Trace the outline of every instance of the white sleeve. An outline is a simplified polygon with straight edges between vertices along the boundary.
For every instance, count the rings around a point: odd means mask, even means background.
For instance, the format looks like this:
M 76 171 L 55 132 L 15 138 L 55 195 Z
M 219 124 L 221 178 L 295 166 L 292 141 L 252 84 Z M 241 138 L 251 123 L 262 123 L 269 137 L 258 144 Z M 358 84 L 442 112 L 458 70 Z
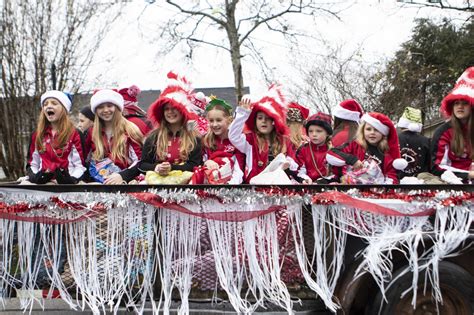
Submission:
M 247 141 L 245 134 L 243 133 L 244 125 L 249 116 L 250 116 L 251 110 L 248 110 L 241 107 L 237 107 L 235 114 L 235 118 L 234 119 L 229 127 L 229 135 L 228 133 L 229 140 L 238 150 L 245 154 L 252 151 L 251 145 Z
M 68 165 L 68 169 L 70 176 L 71 176 L 78 179 L 81 178 L 84 173 L 86 169 L 83 165 L 82 162 L 81 158 L 78 151 L 74 145 L 73 145 L 71 149 L 71 151 L 68 158 L 69 162 Z
M 311 178 L 307 175 L 307 171 L 305 166 L 303 166 L 305 165 L 301 166 L 298 170 L 297 176 L 304 179 L 309 179 Z
M 29 165 L 30 168 L 33 173 L 36 174 L 42 169 L 42 161 L 40 156 L 36 148 L 32 155 L 31 161 Z
M 243 182 L 243 178 L 244 174 L 242 170 L 241 169 L 236 157 L 234 155 L 233 157 L 234 165 L 231 179 L 229 180 L 228 184 L 240 184 Z

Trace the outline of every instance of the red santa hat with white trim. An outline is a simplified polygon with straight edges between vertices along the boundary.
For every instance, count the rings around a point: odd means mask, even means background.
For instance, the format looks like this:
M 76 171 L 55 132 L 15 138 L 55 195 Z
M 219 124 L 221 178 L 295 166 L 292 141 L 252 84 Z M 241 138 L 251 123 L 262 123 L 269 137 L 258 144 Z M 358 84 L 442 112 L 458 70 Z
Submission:
M 458 79 L 452 91 L 442 100 L 441 107 L 441 111 L 445 116 L 450 117 L 452 116 L 453 103 L 458 100 L 463 100 L 467 102 L 472 106 L 474 106 L 474 66 L 473 66 L 466 69 L 463 73 Z
M 256 102 L 252 102 L 252 111 L 249 117 L 246 122 L 246 127 L 250 130 L 255 130 L 255 124 L 256 116 L 258 112 L 262 112 L 271 118 L 274 122 L 274 126 L 277 133 L 281 135 L 289 135 L 289 129 L 286 123 L 288 103 L 287 102 L 282 91 L 282 86 L 278 84 L 272 84 L 266 93 L 261 99 Z
M 364 113 L 362 107 L 356 100 L 352 99 L 348 99 L 343 101 L 332 109 L 332 115 L 338 118 L 351 121 L 358 122 Z
M 393 167 L 398 170 L 403 170 L 407 167 L 408 163 L 405 159 L 401 158 L 398 136 L 394 125 L 392 121 L 388 117 L 383 114 L 375 112 L 365 113 L 361 118 L 361 121 L 369 124 L 376 129 L 383 135 L 387 137 L 387 140 L 389 148 L 388 152 L 393 159 Z
M 192 120 L 194 121 L 199 117 L 194 110 L 196 106 L 193 102 L 195 97 L 195 94 L 190 82 L 185 77 L 170 71 L 167 75 L 168 80 L 167 81 L 166 86 L 162 91 L 160 95 L 150 106 L 148 110 L 148 117 L 154 125 L 159 125 L 163 119 L 164 105 L 169 104 L 178 110 L 183 115 L 184 123 Z

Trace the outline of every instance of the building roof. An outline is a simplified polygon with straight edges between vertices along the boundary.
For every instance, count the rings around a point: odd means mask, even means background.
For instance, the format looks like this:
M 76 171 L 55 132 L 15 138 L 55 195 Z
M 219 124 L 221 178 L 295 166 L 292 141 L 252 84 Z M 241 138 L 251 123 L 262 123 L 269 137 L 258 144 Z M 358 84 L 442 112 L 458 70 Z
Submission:
M 225 100 L 235 108 L 237 104 L 236 96 L 234 87 L 218 87 L 216 88 L 200 88 L 194 90 L 197 92 L 202 92 L 207 96 L 214 95 L 219 98 Z M 146 111 L 153 102 L 158 98 L 160 94 L 160 90 L 142 90 L 138 97 L 138 101 L 139 105 L 142 109 Z M 74 106 L 76 110 L 78 110 L 85 106 L 89 106 L 90 98 L 93 94 L 78 94 L 74 96 Z M 243 94 L 249 94 L 250 92 L 249 86 L 244 88 Z

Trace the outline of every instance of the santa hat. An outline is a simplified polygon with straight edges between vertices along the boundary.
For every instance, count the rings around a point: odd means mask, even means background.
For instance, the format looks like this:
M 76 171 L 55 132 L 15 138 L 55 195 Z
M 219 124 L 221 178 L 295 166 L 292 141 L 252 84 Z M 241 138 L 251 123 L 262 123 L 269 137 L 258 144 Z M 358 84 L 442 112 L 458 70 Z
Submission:
M 456 83 L 452 91 L 442 100 L 441 107 L 441 112 L 448 117 L 452 116 L 453 103 L 458 100 L 463 100 L 467 102 L 472 106 L 474 106 L 474 67 L 468 67 L 464 72 L 459 78 Z
M 347 99 L 349 100 L 345 100 L 338 105 L 334 107 L 332 111 L 332 115 L 338 118 L 351 121 L 358 122 L 363 114 L 363 110 L 361 106 L 356 100 L 352 99 Z
M 90 103 L 92 112 L 95 113 L 98 106 L 105 103 L 111 103 L 118 107 L 120 111 L 123 111 L 124 105 L 124 100 L 121 94 L 118 93 L 117 90 L 107 89 L 104 89 L 100 90 L 96 90 L 91 98 Z
M 287 121 L 299 122 L 302 123 L 308 118 L 309 114 L 309 109 L 295 102 L 291 102 L 288 106 Z
M 277 133 L 281 135 L 285 135 L 289 134 L 289 130 L 286 124 L 287 104 L 283 95 L 281 86 L 276 84 L 272 84 L 269 88 L 266 94 L 261 99 L 256 102 L 252 103 L 252 111 L 249 117 L 246 122 L 246 127 L 250 130 L 255 130 L 255 124 L 256 116 L 258 112 L 263 112 L 273 120 L 274 126 Z
M 361 117 L 361 121 L 366 122 L 379 131 L 382 135 L 386 136 L 389 148 L 388 152 L 393 159 L 393 167 L 398 170 L 402 170 L 406 168 L 409 162 L 401 158 L 398 137 L 395 127 L 391 120 L 383 114 L 375 112 L 370 112 L 372 113 L 365 114 Z
M 406 107 L 404 111 L 397 124 L 397 127 L 407 129 L 413 132 L 421 132 L 423 127 L 422 120 L 422 113 L 420 109 L 418 109 L 410 107 Z
M 311 125 L 316 125 L 321 127 L 324 128 L 329 135 L 332 135 L 333 131 L 332 126 L 332 119 L 330 115 L 320 112 L 318 112 L 308 118 L 305 126 L 307 134 L 308 130 Z
M 138 102 L 137 97 L 141 92 L 141 91 L 138 86 L 134 85 L 131 86 L 127 88 L 123 88 L 118 91 L 122 96 L 124 100 L 124 106 L 126 107 L 130 105 L 133 105 L 138 106 Z
M 72 105 L 72 100 L 73 98 L 71 94 L 64 92 L 56 90 L 50 90 L 41 95 L 41 106 L 43 106 L 44 101 L 49 98 L 53 98 L 58 100 L 61 103 L 68 113 L 70 112 Z
M 185 77 L 170 71 L 167 75 L 168 80 L 166 86 L 163 90 L 160 95 L 150 106 L 148 110 L 148 117 L 155 125 L 159 125 L 163 119 L 164 107 L 167 104 L 171 105 L 179 111 L 183 116 L 185 124 L 190 120 L 196 120 L 198 116 L 195 111 L 197 106 L 192 102 L 197 98 L 193 91 L 191 84 Z

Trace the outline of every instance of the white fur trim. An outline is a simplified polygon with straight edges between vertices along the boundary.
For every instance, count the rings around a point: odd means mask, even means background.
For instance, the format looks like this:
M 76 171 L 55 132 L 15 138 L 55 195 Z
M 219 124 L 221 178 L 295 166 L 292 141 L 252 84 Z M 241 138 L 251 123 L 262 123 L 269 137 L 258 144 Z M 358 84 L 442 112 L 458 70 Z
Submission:
M 346 163 L 343 159 L 337 158 L 337 157 L 333 155 L 328 153 L 327 155 L 326 153 L 326 160 L 328 163 L 329 164 L 334 166 L 339 167 L 346 165 Z
M 401 117 L 398 122 L 397 126 L 400 128 L 405 128 L 413 132 L 421 132 L 422 130 L 423 125 L 421 123 L 417 123 L 409 120 L 403 117 Z
M 41 106 L 43 106 L 44 101 L 48 98 L 54 98 L 58 100 L 64 107 L 69 114 L 72 104 L 71 100 L 69 98 L 64 92 L 55 90 L 51 90 L 46 92 L 41 96 Z
M 344 108 L 339 105 L 338 105 L 334 107 L 332 111 L 332 115 L 339 118 L 352 121 L 359 122 L 360 120 L 360 112 L 356 111 L 351 111 Z
M 105 89 L 97 92 L 92 96 L 90 101 L 91 107 L 92 112 L 95 113 L 97 107 L 102 104 L 107 103 L 111 103 L 115 105 L 119 108 L 120 111 L 123 111 L 124 104 L 124 100 L 121 94 L 112 90 Z
M 368 114 L 364 114 L 361 119 L 361 121 L 364 121 L 372 126 L 385 136 L 387 136 L 388 135 L 390 130 L 388 126 L 384 125 L 381 121 L 373 117 Z
M 394 160 L 392 164 L 395 169 L 399 170 L 403 170 L 408 166 L 408 162 L 404 159 L 402 158 L 398 158 Z

